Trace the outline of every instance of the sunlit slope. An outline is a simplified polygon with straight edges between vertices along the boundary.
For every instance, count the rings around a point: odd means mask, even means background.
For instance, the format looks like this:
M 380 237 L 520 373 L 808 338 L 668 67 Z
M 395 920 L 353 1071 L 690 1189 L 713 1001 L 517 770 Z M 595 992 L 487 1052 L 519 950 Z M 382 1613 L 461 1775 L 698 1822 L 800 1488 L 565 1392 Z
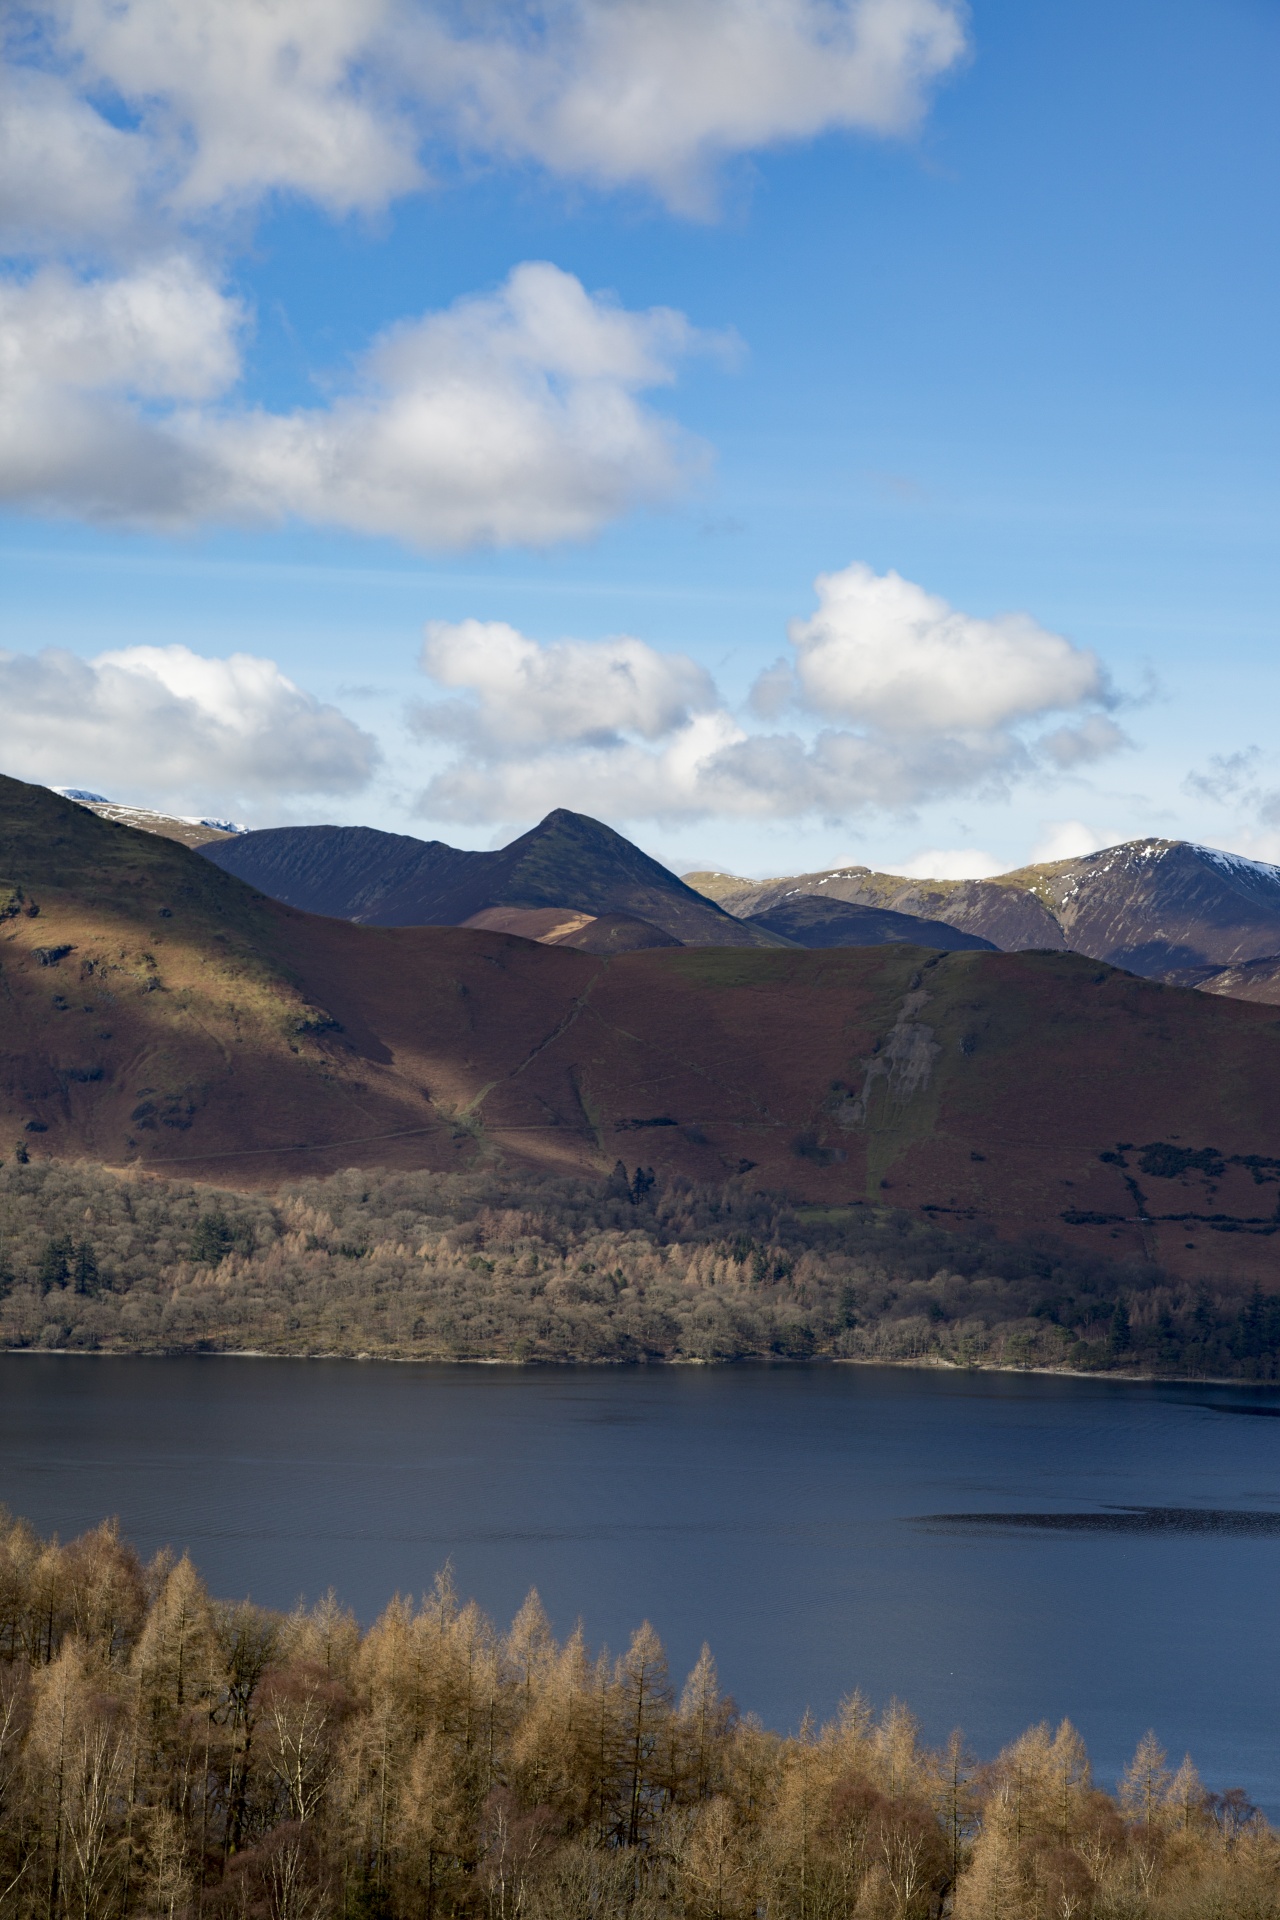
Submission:
M 0 867 L 10 887 L 0 934 L 0 1154 L 80 1155 L 249 1183 L 349 1165 L 475 1166 L 491 1155 L 529 1166 L 604 1174 L 619 1160 L 708 1181 L 735 1175 L 822 1206 L 893 1206 L 1000 1233 L 1046 1230 L 1101 1253 L 1157 1256 L 1175 1270 L 1274 1273 L 1280 1166 L 1280 1024 L 1274 1008 L 1165 988 L 1072 954 L 940 953 L 897 945 L 816 952 L 677 949 L 599 956 L 467 928 L 370 928 L 281 908 L 182 847 L 112 825 L 36 789 L 0 784 Z
M 108 821 L 39 787 L 0 777 L 0 1154 L 87 1154 L 113 1160 L 182 1162 L 306 1139 L 335 1138 L 422 1123 L 421 1098 L 404 1089 L 368 1089 L 351 1055 L 322 1045 L 330 1016 L 310 999 L 288 954 L 289 938 L 274 904 L 181 844 Z
M 1046 1230 L 1103 1254 L 1157 1257 L 1179 1271 L 1273 1271 L 1280 1157 L 1280 1027 L 1273 1010 L 1168 989 L 1072 955 L 940 954 L 896 946 L 817 953 L 663 950 L 604 959 L 456 929 L 362 929 L 324 919 L 297 920 L 295 949 L 308 992 L 344 1023 L 342 1043 L 363 1053 L 365 1072 L 423 1088 L 476 1160 L 491 1152 L 536 1166 L 607 1170 L 617 1159 L 707 1181 L 734 1174 L 824 1205 L 883 1205 L 926 1211 L 941 1224 L 1011 1233 Z

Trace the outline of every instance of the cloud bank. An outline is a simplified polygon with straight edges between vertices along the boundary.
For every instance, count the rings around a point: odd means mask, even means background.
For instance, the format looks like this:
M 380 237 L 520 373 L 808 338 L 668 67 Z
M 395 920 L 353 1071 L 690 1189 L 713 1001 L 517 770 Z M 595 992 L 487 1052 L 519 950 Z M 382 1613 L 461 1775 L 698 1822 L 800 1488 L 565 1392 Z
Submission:
M 706 450 L 648 407 L 643 394 L 673 379 L 675 363 L 701 339 L 679 314 L 663 309 L 631 313 L 547 263 L 524 263 L 490 296 L 469 298 L 386 331 L 354 370 L 348 389 L 323 406 L 280 413 L 238 405 L 228 397 L 239 375 L 245 310 L 216 287 L 191 257 L 179 253 L 117 277 L 79 280 L 55 264 L 0 288 L 0 500 L 127 525 L 183 529 L 211 520 L 268 525 L 292 517 L 431 547 L 538 545 L 587 536 L 628 509 L 678 495 L 705 469 Z
M 732 156 L 833 131 L 901 136 L 919 123 L 934 84 L 961 60 L 967 44 L 961 0 L 488 0 L 480 7 L 458 0 L 38 0 L 8 12 L 0 95 L 0 216 L 24 243 L 136 236 L 158 221 L 191 221 L 253 205 L 270 195 L 303 197 L 338 215 L 379 210 L 397 196 L 423 188 L 458 156 L 535 165 L 563 180 L 644 190 L 682 214 L 711 211 L 717 166 Z
M 16 777 L 47 785 L 74 783 L 118 795 L 145 791 L 149 803 L 189 811 L 194 807 L 263 806 L 298 796 L 351 794 L 367 785 L 379 758 L 376 742 L 332 706 L 322 704 L 296 686 L 270 660 L 239 653 L 225 659 L 205 659 L 179 644 L 161 648 L 141 646 L 103 653 L 88 661 L 59 649 L 32 655 L 0 653 L 0 707 L 5 713 L 5 770 Z
M 561 804 L 616 817 L 676 823 L 716 815 L 765 820 L 813 815 L 836 821 L 878 809 L 903 813 L 926 801 L 987 789 L 1064 765 L 1062 739 L 1082 742 L 1079 758 L 1096 757 L 1124 740 L 1101 708 L 1112 698 L 1098 658 L 1021 614 L 986 621 L 957 611 L 912 582 L 856 565 L 817 580 L 818 612 L 789 626 L 791 655 L 759 678 L 752 697 L 753 718 L 730 712 L 704 671 L 686 656 L 661 652 L 632 637 L 540 644 L 508 626 L 474 621 L 429 626 L 421 664 L 454 697 L 418 708 L 411 721 L 419 734 L 456 739 L 466 751 L 432 778 L 417 803 L 425 816 L 468 823 L 521 821 Z M 795 723 L 784 732 L 759 725 L 791 714 Z
M 842 128 L 883 136 L 907 133 L 965 47 L 961 0 L 485 0 L 23 0 L 0 12 L 0 257 L 0 501 L 39 511 L 157 529 L 299 520 L 437 549 L 553 543 L 588 536 L 633 508 L 678 498 L 706 465 L 706 452 L 647 402 L 699 337 L 677 313 L 628 313 L 545 263 L 519 266 L 498 291 L 404 323 L 375 340 L 326 404 L 274 413 L 236 397 L 251 317 L 216 264 L 262 204 L 304 200 L 332 216 L 370 215 L 472 163 L 531 165 L 565 181 L 641 189 L 682 214 L 711 212 L 719 163 L 737 154 Z

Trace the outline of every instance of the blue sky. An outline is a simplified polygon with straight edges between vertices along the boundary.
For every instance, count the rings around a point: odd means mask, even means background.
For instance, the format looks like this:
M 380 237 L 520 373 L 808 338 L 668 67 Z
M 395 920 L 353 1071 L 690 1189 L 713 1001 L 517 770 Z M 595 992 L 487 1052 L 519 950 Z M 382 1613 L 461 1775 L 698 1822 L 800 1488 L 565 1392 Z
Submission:
M 9 46 L 8 268 L 0 286 L 0 603 L 6 771 L 190 812 L 213 809 L 252 821 L 356 820 L 469 845 L 499 844 L 557 804 L 595 812 L 675 864 L 792 872 L 848 860 L 918 871 L 989 871 L 1142 834 L 1180 836 L 1280 859 L 1280 775 L 1268 725 L 1277 690 L 1275 102 L 1280 16 L 1268 0 L 1036 0 L 554 0 L 522 40 L 515 8 L 323 0 L 332 58 L 301 85 L 253 1 L 169 0 L 80 0 L 55 16 L 34 8 Z M 653 85 L 634 126 L 616 104 L 633 82 Z

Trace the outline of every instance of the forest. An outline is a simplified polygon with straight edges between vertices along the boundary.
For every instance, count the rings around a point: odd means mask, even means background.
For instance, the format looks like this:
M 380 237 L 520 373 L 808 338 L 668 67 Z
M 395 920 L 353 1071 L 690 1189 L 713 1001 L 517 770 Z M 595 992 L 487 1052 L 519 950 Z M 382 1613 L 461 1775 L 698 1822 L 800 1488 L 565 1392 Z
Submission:
M 724 1697 L 708 1650 L 677 1692 L 653 1628 L 642 1624 L 620 1657 L 590 1651 L 579 1631 L 558 1644 L 534 1593 L 502 1634 L 442 1576 L 419 1604 L 397 1597 L 365 1633 L 332 1597 L 288 1615 L 211 1599 L 190 1561 L 165 1552 L 145 1566 L 109 1524 L 63 1547 L 0 1515 L 0 1910 L 8 1920 L 432 1920 L 465 1915 L 481 1920 L 675 1920 L 1063 1920 L 1267 1920 L 1280 1910 L 1280 1839 L 1237 1790 L 1206 1792 L 1189 1759 L 1174 1768 L 1150 1733 L 1112 1794 L 1097 1787 L 1076 1730 L 1038 1725 L 983 1765 L 956 1732 L 940 1750 L 923 1745 L 910 1711 L 894 1702 L 878 1715 L 854 1692 L 831 1723 L 780 1737 Z
M 561 1179 L 490 1171 L 461 1175 L 352 1171 L 253 1194 L 117 1174 L 86 1164 L 15 1159 L 0 1168 L 0 1347 L 94 1351 L 254 1351 L 448 1360 L 641 1362 L 830 1359 L 1044 1367 L 1270 1381 L 1280 1373 L 1280 1297 L 1222 1279 L 1211 1286 L 1179 1280 L 1152 1266 L 1101 1261 L 1049 1237 L 1017 1243 L 947 1231 L 888 1207 L 806 1208 L 737 1182 L 706 1188 L 618 1165 L 607 1180 Z

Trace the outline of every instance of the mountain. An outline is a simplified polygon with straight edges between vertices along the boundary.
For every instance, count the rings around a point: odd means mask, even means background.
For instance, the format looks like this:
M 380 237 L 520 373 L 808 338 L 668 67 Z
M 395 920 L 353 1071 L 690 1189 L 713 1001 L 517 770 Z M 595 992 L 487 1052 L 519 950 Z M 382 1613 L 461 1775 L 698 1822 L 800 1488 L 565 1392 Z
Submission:
M 1007 886 L 1001 881 L 914 881 L 857 866 L 757 881 L 710 871 L 685 875 L 686 881 L 728 911 L 749 920 L 785 907 L 796 898 L 813 897 L 891 912 L 927 922 L 940 922 L 1007 951 L 1063 949 L 1063 933 L 1046 906 L 1028 888 Z
M 350 1167 L 467 1168 L 494 1156 L 514 1166 L 605 1178 L 619 1159 L 708 1183 L 735 1176 L 820 1209 L 890 1205 L 966 1231 L 1049 1234 L 1099 1256 L 1153 1258 L 1188 1279 L 1225 1272 L 1272 1286 L 1280 1211 L 1280 1026 L 1272 1007 L 1166 987 L 1069 953 L 940 952 L 897 944 L 818 952 L 670 948 L 600 956 L 470 927 L 371 927 L 304 913 L 261 896 L 194 850 L 105 820 L 42 789 L 0 780 L 0 1152 L 41 1160 L 85 1156 L 129 1168 L 250 1186 Z
M 800 896 L 838 900 L 931 918 L 985 938 L 1005 951 L 1067 949 L 1156 978 L 1183 978 L 1188 968 L 1229 968 L 1280 954 L 1280 868 L 1184 842 L 1149 839 L 1126 843 L 1080 858 L 1024 867 L 988 881 L 916 881 L 855 866 L 758 882 L 716 873 L 690 874 L 685 879 L 728 911 L 756 920 Z
M 64 798 L 85 806 L 100 817 L 177 841 L 192 848 L 246 832 L 245 828 L 232 821 L 208 818 L 166 815 L 155 810 L 112 802 L 107 797 L 82 788 L 58 787 L 49 790 Z
M 1053 914 L 1070 948 L 1150 976 L 1193 966 L 1231 967 L 1258 958 L 1280 954 L 1280 868 L 1186 842 L 1150 839 L 1131 842 L 1075 860 L 1022 870 L 1006 876 L 1007 883 L 1027 885 Z
M 1165 976 L 1167 983 L 1208 993 L 1280 1006 L 1280 956 L 1267 956 L 1243 963 L 1235 967 L 1203 967 L 1174 970 Z
M 776 946 L 786 942 L 727 913 L 614 831 L 587 816 L 559 808 L 503 850 L 479 853 L 367 828 L 320 826 L 261 830 L 203 847 L 205 857 L 276 899 L 309 912 L 380 926 L 461 926 L 491 908 L 570 909 L 589 915 L 620 914 L 645 921 L 685 945 Z
M 856 947 L 898 942 L 944 950 L 996 950 L 993 942 L 938 921 L 889 910 L 851 904 L 841 900 L 813 894 L 796 894 L 748 917 L 747 924 L 762 926 L 806 948 Z

